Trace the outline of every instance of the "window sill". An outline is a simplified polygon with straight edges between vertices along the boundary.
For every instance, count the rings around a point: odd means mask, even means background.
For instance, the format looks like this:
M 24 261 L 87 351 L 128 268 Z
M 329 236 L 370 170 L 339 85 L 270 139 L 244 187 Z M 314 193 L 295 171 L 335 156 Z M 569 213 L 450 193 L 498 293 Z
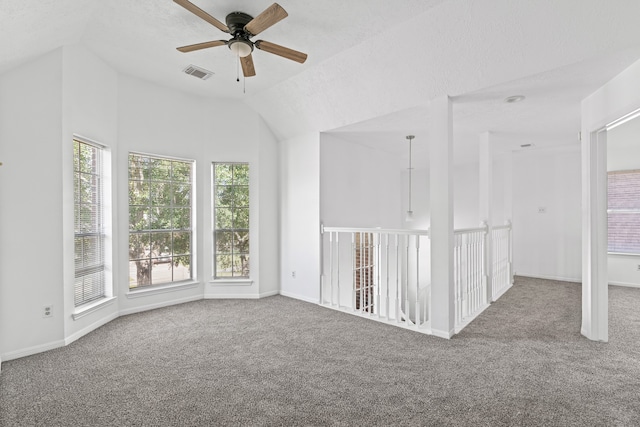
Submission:
M 194 288 L 200 285 L 200 282 L 196 281 L 189 281 L 175 284 L 152 286 L 154 287 L 147 287 L 139 289 L 132 289 L 125 295 L 129 299 L 143 297 L 165 293 L 183 290 L 187 289 Z
M 613 252 L 609 252 L 607 253 L 608 255 L 621 256 L 636 257 L 640 257 L 640 253 L 629 253 Z
M 115 301 L 117 297 L 114 296 L 110 297 L 106 297 L 97 301 L 88 304 L 77 309 L 72 313 L 72 317 L 74 321 L 86 316 L 97 311 L 106 306 L 111 304 Z
M 250 286 L 255 282 L 251 279 L 212 279 L 208 282 L 213 286 Z

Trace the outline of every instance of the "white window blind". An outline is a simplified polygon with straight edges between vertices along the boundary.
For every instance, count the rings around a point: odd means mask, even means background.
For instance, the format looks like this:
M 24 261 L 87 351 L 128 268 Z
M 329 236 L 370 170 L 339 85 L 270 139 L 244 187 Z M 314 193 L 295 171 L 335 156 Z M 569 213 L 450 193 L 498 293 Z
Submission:
M 214 204 L 214 275 L 215 279 L 230 278 L 249 278 L 250 274 L 249 263 L 249 163 L 213 163 L 214 192 L 213 196 Z
M 131 289 L 143 287 L 192 279 L 192 205 L 193 183 L 193 161 L 129 153 L 129 285 Z
M 608 172 L 608 252 L 613 253 L 627 253 L 640 254 L 640 170 L 629 170 L 625 171 Z
M 105 241 L 103 215 L 103 148 L 74 138 L 74 197 L 75 273 L 74 296 L 75 306 L 79 306 L 95 300 L 105 296 L 105 276 L 104 245 Z

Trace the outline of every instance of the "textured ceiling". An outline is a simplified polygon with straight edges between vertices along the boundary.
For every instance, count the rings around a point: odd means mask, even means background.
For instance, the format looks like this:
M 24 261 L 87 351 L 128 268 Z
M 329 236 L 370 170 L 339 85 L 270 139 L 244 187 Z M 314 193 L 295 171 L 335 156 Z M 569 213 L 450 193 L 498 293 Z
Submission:
M 260 51 L 253 53 L 257 76 L 246 79 L 246 90 L 236 81 L 237 61 L 225 46 L 185 54 L 175 51 L 177 46 L 226 38 L 225 34 L 169 0 L 0 0 L 0 73 L 63 45 L 82 44 L 121 72 L 202 96 L 240 100 L 261 114 L 279 140 L 307 132 L 334 132 L 338 137 L 394 152 L 407 133 L 416 133 L 416 145 L 426 144 L 429 100 L 448 94 L 454 99 L 456 156 L 461 162 L 475 157 L 478 133 L 490 131 L 496 147 L 512 149 L 530 141 L 537 146 L 576 144 L 580 121 L 580 101 L 640 57 L 640 2 L 636 0 L 521 0 L 405 0 L 394 2 L 386 0 L 278 0 L 290 16 L 256 37 L 308 53 L 309 60 L 303 65 Z M 273 0 L 192 0 L 195 4 L 222 21 L 231 11 L 242 11 L 255 16 L 270 5 Z M 204 82 L 180 72 L 191 63 L 216 73 Z M 505 104 L 501 100 L 516 93 L 528 96 L 523 103 Z

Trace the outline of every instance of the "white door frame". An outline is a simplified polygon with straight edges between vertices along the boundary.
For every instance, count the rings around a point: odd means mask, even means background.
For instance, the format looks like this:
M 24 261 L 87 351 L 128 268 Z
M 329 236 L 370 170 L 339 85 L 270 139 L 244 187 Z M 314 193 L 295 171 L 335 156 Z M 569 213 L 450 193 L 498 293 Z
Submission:
M 607 247 L 607 156 L 606 131 L 606 126 L 588 134 L 582 138 L 582 203 L 583 207 L 582 224 L 582 263 L 583 275 L 582 288 L 582 322 L 581 333 L 587 338 L 597 341 L 608 341 L 608 270 Z

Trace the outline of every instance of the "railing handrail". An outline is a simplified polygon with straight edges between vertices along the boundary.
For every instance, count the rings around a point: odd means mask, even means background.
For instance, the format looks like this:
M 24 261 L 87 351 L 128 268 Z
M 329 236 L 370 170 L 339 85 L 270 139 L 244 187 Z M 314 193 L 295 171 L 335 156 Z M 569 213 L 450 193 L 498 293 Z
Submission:
M 368 228 L 350 227 L 329 227 L 321 226 L 321 233 L 330 232 L 337 232 L 354 233 L 358 232 L 367 233 L 387 234 L 410 235 L 414 235 L 429 236 L 429 230 L 419 230 L 397 229 Z
M 508 225 L 495 226 L 491 228 L 494 230 L 504 230 L 511 229 L 511 224 L 507 224 Z
M 356 232 L 369 233 L 388 234 L 411 235 L 416 235 L 429 236 L 430 230 L 391 229 L 375 228 L 351 227 L 325 227 L 324 224 L 321 228 L 321 233 L 330 232 Z M 457 229 L 454 230 L 454 234 L 465 234 L 477 232 L 487 232 L 487 226 L 482 226 L 484 227 Z M 505 230 L 511 228 L 511 224 L 506 224 L 492 227 L 492 230 Z
M 484 232 L 488 231 L 486 226 L 483 227 L 474 228 L 458 229 L 454 230 L 454 234 L 466 234 L 478 232 Z

